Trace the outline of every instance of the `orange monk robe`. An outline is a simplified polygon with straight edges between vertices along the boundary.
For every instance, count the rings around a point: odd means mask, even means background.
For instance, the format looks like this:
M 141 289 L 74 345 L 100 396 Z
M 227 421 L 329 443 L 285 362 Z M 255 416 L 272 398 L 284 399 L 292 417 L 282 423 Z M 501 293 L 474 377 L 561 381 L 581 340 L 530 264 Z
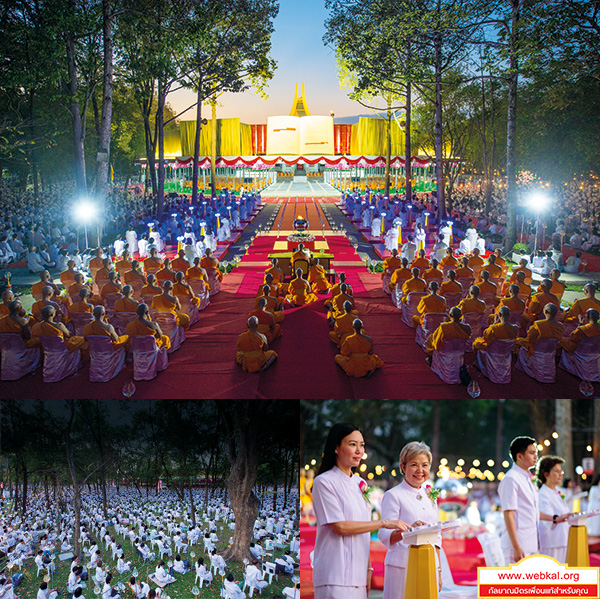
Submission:
M 293 254 L 291 259 L 292 263 L 293 264 L 296 260 L 300 259 L 309 261 L 308 260 L 308 256 L 306 252 L 301 250 L 296 250 Z
M 107 295 L 112 294 L 121 293 L 121 288 L 113 283 L 109 282 L 104 285 L 103 286 L 100 292 L 100 296 L 105 300 Z
M 31 329 L 32 337 L 57 336 L 63 338 L 66 347 L 69 351 L 73 351 L 79 349 L 86 353 L 88 349 L 88 345 L 84 338 L 80 336 L 71 336 L 69 339 L 65 338 L 63 332 L 58 329 L 51 324 L 46 322 L 37 322 Z
M 243 370 L 252 373 L 259 372 L 268 360 L 273 357 L 277 358 L 277 354 L 272 350 L 265 350 L 263 349 L 267 342 L 265 338 L 261 335 L 248 330 L 238 336 L 236 362 L 242 366 Z
M 10 314 L 10 311 L 8 305 L 4 303 L 0 303 L 0 316 L 5 316 Z
M 59 295 L 54 287 L 48 283 L 43 283 L 41 280 L 32 286 L 32 295 L 41 297 L 42 293 L 42 289 L 47 286 L 52 287 L 54 290 L 53 300 L 58 303 L 61 303 L 68 307 L 71 302 L 70 297 L 65 297 Z
M 41 315 L 42 309 L 48 305 L 53 305 L 56 310 L 57 304 L 54 302 L 46 303 L 42 300 L 40 300 L 35 302 L 32 306 L 31 312 L 34 318 L 32 318 L 30 323 L 31 327 L 36 322 L 42 320 Z M 58 309 L 56 316 L 57 320 L 62 321 L 63 313 Z
M 394 271 L 402 266 L 402 261 L 397 257 L 391 256 L 384 259 L 383 266 L 382 279 L 387 275 L 391 275 Z
M 115 264 L 115 268 L 117 272 L 121 274 L 123 277 L 125 273 L 131 271 L 132 266 L 132 262 L 130 260 L 123 258 L 124 259 L 118 260 Z
M 455 268 L 458 264 L 458 260 L 453 255 L 451 256 L 445 256 L 441 259 L 440 264 L 442 268 L 446 267 L 450 267 Z
M 427 340 L 426 345 L 427 354 L 430 354 L 434 351 L 443 350 L 444 341 L 454 339 L 468 339 L 469 335 L 462 327 L 459 323 L 449 322 L 442 323 Z
M 159 269 L 155 274 L 157 280 L 161 286 L 163 285 L 164 281 L 168 280 L 172 282 L 175 282 L 175 277 L 173 273 L 168 271 L 164 268 Z
M 212 258 L 206 256 L 202 258 L 200 263 L 200 267 L 205 269 L 209 273 L 211 269 L 215 271 L 215 274 L 218 280 L 221 281 L 223 280 L 223 274 L 218 268 L 218 261 Z
M 439 294 L 444 295 L 447 293 L 462 293 L 463 289 L 461 284 L 455 281 L 448 280 L 444 282 L 440 285 Z
M 502 267 L 506 266 L 506 262 L 504 258 L 500 257 L 497 256 L 496 259 L 495 264 L 500 267 L 502 268 Z
M 146 280 L 145 276 L 141 273 L 133 270 L 128 270 L 130 271 L 125 272 L 123 276 L 123 281 L 124 279 L 125 284 L 129 284 L 134 281 L 139 281 L 146 284 Z
M 473 350 L 485 350 L 495 339 L 516 339 L 518 331 L 517 327 L 506 326 L 500 322 L 489 326 L 484 330 L 482 336 L 477 338 L 473 342 Z
M 204 280 L 205 284 L 205 289 L 210 291 L 210 285 L 207 280 L 206 274 L 198 267 L 192 265 L 186 272 L 185 277 L 187 281 L 194 279 L 198 280 L 199 279 Z
M 393 291 L 398 285 L 403 286 L 405 280 L 412 278 L 412 272 L 407 268 L 402 267 L 395 270 L 392 274 L 389 283 L 389 288 Z
M 84 326 L 83 335 L 86 339 L 89 336 L 104 336 L 111 337 L 108 331 L 101 326 L 96 320 Z M 131 346 L 131 342 L 128 335 L 123 335 L 118 337 L 118 341 L 112 341 L 114 350 L 117 350 L 123 348 L 127 351 Z
M 425 292 L 427 285 L 425 281 L 421 279 L 417 279 L 411 278 L 404 282 L 402 288 L 402 302 L 405 303 L 407 302 L 408 294 L 414 292 Z
M 432 294 L 422 297 L 417 307 L 418 314 L 412 316 L 414 326 L 423 325 L 425 315 L 429 313 L 446 313 L 446 299 L 440 296 Z
M 502 268 L 496 264 L 487 263 L 482 270 L 487 270 L 490 276 L 490 278 L 502 278 L 503 274 L 502 272 Z
M 525 302 L 519 298 L 506 297 L 501 299 L 495 309 L 495 312 L 489 316 L 488 320 L 488 324 L 492 324 L 501 307 L 506 306 L 510 309 L 511 312 L 523 312 L 525 308 Z
M 180 272 L 186 273 L 190 266 L 189 262 L 185 258 L 181 258 L 177 257 L 171 261 L 171 268 L 175 273 Z
M 320 264 L 316 264 L 310 267 L 308 275 L 308 281 L 312 283 L 317 292 L 327 291 L 331 288 L 331 284 L 327 281 L 325 269 Z
M 481 293 L 492 293 L 497 294 L 498 292 L 497 286 L 495 284 L 481 280 L 478 284 L 477 282 L 476 286 L 479 287 Z
M 559 301 L 561 300 L 565 290 L 565 287 L 563 283 L 559 281 L 552 280 L 552 286 L 549 292 L 556 296 Z M 537 292 L 541 292 L 541 285 L 537 287 Z
M 526 338 L 517 337 L 517 345 L 526 348 L 529 354 L 532 355 L 535 349 L 535 345 L 540 338 L 555 338 L 559 340 L 563 338 L 563 327 L 562 323 L 556 321 L 552 322 L 545 320 L 538 320 L 533 323 L 529 329 Z
M 16 322 L 9 316 L 4 316 L 0 318 L 0 334 L 16 334 L 22 336 L 23 331 L 20 325 Z M 29 339 L 22 338 L 27 349 L 41 346 L 40 345 L 39 339 L 35 337 L 32 337 Z
M 115 314 L 119 312 L 125 312 L 136 313 L 138 304 L 129 298 L 124 297 L 116 300 L 114 307 L 114 312 Z
M 94 257 L 88 262 L 89 269 L 93 271 L 96 270 L 96 271 L 102 268 L 103 267 L 103 263 L 102 258 L 98 257 Z
M 86 288 L 91 291 L 91 289 L 86 285 L 78 283 L 74 283 L 68 288 L 68 292 L 70 296 L 78 296 L 81 289 Z M 95 305 L 104 305 L 104 301 L 99 295 L 93 295 L 87 300 L 91 303 Z
M 515 282 L 514 284 L 518 285 L 519 289 L 519 295 L 523 295 L 527 297 L 528 298 L 530 298 L 532 291 L 530 286 L 525 283 L 521 283 Z M 509 289 L 507 288 L 506 287 L 505 295 L 508 297 L 510 293 Z
M 158 349 L 165 348 L 170 349 L 171 345 L 169 337 L 166 335 L 159 335 L 157 331 L 147 326 L 138 319 L 128 322 L 126 329 L 126 333 L 129 337 L 151 335 L 155 337 Z
M 329 337 L 339 348 L 347 337 L 354 334 L 355 330 L 353 326 L 353 323 L 356 318 L 356 315 L 352 313 L 345 313 L 335 318 L 334 330 L 329 332 Z M 364 327 L 362 332 L 365 332 Z
M 421 273 L 423 273 L 426 269 L 431 268 L 431 264 L 429 260 L 426 258 L 416 257 L 413 261 L 411 265 L 411 269 L 414 268 L 419 268 Z
M 334 298 L 341 293 L 341 288 L 342 282 L 339 282 L 332 286 L 330 293 L 332 299 Z M 352 295 L 352 287 L 346 283 L 347 287 L 346 292 L 348 295 Z
M 468 267 L 461 266 L 455 270 L 457 279 L 462 278 L 475 278 L 475 275 L 473 270 L 467 266 Z
M 184 327 L 184 330 L 188 328 L 190 323 L 190 319 L 188 315 L 182 312 L 178 312 L 177 309 L 176 304 L 168 299 L 162 294 L 158 295 L 155 295 L 152 300 L 152 308 L 161 313 L 172 313 L 176 315 L 177 319 L 177 325 Z
M 518 272 L 522 272 L 521 271 L 525 273 L 526 280 L 531 280 L 532 276 L 532 272 L 529 268 L 525 267 L 518 267 L 513 271 L 509 280 L 509 284 L 512 284 L 516 282 L 516 277 Z
M 261 295 L 256 298 L 255 303 L 255 310 L 258 309 L 258 304 L 259 300 L 263 297 L 266 299 L 267 303 L 265 307 L 266 311 L 272 314 L 276 323 L 282 322 L 284 318 L 284 314 L 283 311 L 279 310 L 279 306 L 283 303 L 283 299 L 276 298 L 272 296 L 267 296 Z
M 273 286 L 276 286 L 278 290 L 278 295 L 280 291 L 283 292 L 285 291 L 285 288 L 283 280 L 283 275 L 282 271 L 278 268 L 273 266 L 265 270 L 265 276 L 263 284 L 266 284 L 266 275 L 271 274 L 273 278 Z
M 109 279 L 109 274 L 110 270 L 104 267 L 101 267 L 96 273 L 94 280 L 97 283 L 98 280 L 105 280 Z
M 181 283 L 175 283 L 173 286 L 173 295 L 178 296 L 176 297 L 184 298 L 184 301 L 188 301 L 188 297 L 191 300 L 194 306 L 199 307 L 200 305 L 200 298 L 193 296 L 189 289 Z
M 288 294 L 286 298 L 288 301 L 298 306 L 307 304 L 318 300 L 317 296 L 313 293 L 312 293 L 310 285 L 306 280 L 297 278 L 291 281 L 288 287 Z
M 577 322 L 580 315 L 585 315 L 588 309 L 595 309 L 600 311 L 600 301 L 594 298 L 583 298 L 575 301 L 568 312 L 565 318 L 565 322 Z
M 249 317 L 255 316 L 258 320 L 258 326 L 257 328 L 258 332 L 264 334 L 268 343 L 270 343 L 282 335 L 282 333 L 280 325 L 275 323 L 275 319 L 271 313 L 267 311 L 259 309 L 255 309 L 249 313 Z M 272 325 L 274 329 L 271 329 Z
M 60 272 L 60 280 L 63 285 L 66 289 L 74 282 L 77 271 L 72 271 L 67 269 L 67 270 Z
M 75 302 L 68 308 L 69 314 L 80 313 L 92 313 L 92 307 L 89 303 L 82 301 L 78 301 L 80 302 Z
M 530 322 L 543 318 L 543 312 L 544 308 L 548 303 L 552 303 L 560 309 L 560 301 L 552 294 L 543 292 L 539 292 L 532 297 L 527 307 L 527 311 L 523 315 L 523 320 Z
M 279 288 L 277 285 L 273 284 L 269 286 L 269 294 L 275 297 L 279 297 Z M 259 297 L 263 295 L 263 287 L 268 283 L 264 283 L 260 285 L 259 286 L 257 290 L 257 297 Z
M 442 271 L 436 268 L 429 268 L 422 273 L 422 277 L 425 281 L 429 282 L 429 280 L 439 280 L 443 279 L 444 275 Z
M 470 313 L 484 313 L 486 308 L 485 302 L 481 300 L 467 297 L 459 302 L 458 306 L 461 310 L 463 314 Z
M 149 257 L 143 260 L 144 269 L 147 274 L 154 274 L 162 268 L 163 262 L 161 258 L 156 257 L 156 258 Z
M 484 260 L 480 257 L 482 256 L 474 256 L 474 255 L 469 257 L 468 263 L 468 267 L 472 269 L 479 267 L 483 268 L 484 264 Z
M 345 313 L 344 304 L 347 300 L 351 303 L 353 308 L 351 312 L 355 317 L 358 315 L 358 311 L 354 309 L 355 303 L 354 297 L 346 293 L 347 294 L 339 293 L 334 299 L 331 305 L 331 310 L 328 311 L 327 318 L 337 318 Z
M 335 362 L 342 367 L 345 372 L 348 376 L 361 377 L 365 377 L 372 369 L 383 367 L 383 361 L 375 354 L 368 353 L 372 350 L 372 343 L 361 335 L 355 333 L 347 337 L 343 342 L 341 346 L 341 354 L 335 355 Z
M 591 323 L 586 324 L 578 327 L 570 334 L 569 338 L 562 338 L 559 342 L 559 346 L 563 348 L 566 352 L 571 352 L 575 351 L 579 342 L 588 337 L 595 337 L 600 336 L 600 325 Z

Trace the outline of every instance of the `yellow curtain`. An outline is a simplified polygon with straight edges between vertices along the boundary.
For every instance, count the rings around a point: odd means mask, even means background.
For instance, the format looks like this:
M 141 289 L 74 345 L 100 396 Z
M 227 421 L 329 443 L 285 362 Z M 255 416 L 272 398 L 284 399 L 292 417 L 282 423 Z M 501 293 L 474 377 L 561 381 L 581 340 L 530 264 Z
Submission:
M 250 156 L 253 154 L 252 141 L 252 130 L 251 125 L 241 124 L 241 156 Z
M 182 156 L 194 156 L 194 145 L 196 129 L 196 121 L 181 121 L 179 125 L 180 129 L 181 146 Z M 200 156 L 209 156 L 211 151 L 211 125 L 209 120 L 209 124 L 201 128 L 200 145 Z
M 175 129 L 176 130 L 164 130 L 164 149 L 165 157 L 171 158 L 177 156 L 181 156 L 181 148 L 180 131 Z M 158 157 L 158 144 L 157 146 L 156 154 Z
M 351 140 L 351 144 L 350 151 L 352 155 L 379 156 L 385 156 L 386 150 L 386 123 L 384 119 L 378 118 L 361 117 L 358 123 L 352 125 Z M 404 152 L 405 137 L 403 132 L 396 122 L 392 121 L 391 126 L 391 155 L 403 156 Z
M 355 156 L 361 154 L 359 147 L 360 146 L 359 141 L 359 123 L 352 124 L 351 133 L 350 154 Z
M 392 121 L 391 126 L 391 139 L 392 143 L 391 152 L 392 156 L 404 156 L 405 150 L 405 134 L 400 127 L 395 121 Z M 385 149 L 383 153 L 385 153 Z

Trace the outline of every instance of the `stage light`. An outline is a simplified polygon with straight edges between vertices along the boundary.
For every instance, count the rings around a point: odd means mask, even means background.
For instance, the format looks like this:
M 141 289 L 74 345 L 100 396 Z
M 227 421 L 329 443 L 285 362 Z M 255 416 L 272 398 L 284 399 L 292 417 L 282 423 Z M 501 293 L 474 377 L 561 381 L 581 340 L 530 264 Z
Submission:
M 530 193 L 528 199 L 528 205 L 539 213 L 547 208 L 551 201 L 550 195 L 541 190 L 536 190 Z
M 95 205 L 87 200 L 83 199 L 81 203 L 76 206 L 75 211 L 77 218 L 82 221 L 86 222 L 94 218 L 96 215 L 97 210 Z

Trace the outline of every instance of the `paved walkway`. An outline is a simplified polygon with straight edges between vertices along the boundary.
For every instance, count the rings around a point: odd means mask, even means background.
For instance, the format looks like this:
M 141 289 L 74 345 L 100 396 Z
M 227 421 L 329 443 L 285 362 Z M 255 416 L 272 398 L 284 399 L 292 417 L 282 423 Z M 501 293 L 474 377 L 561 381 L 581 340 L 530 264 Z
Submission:
M 326 183 L 306 178 L 306 182 L 302 181 L 295 181 L 292 179 L 285 179 L 281 182 L 277 182 L 261 192 L 261 197 L 265 198 L 272 197 L 286 198 L 293 197 L 332 197 L 339 198 L 340 192 L 330 185 Z

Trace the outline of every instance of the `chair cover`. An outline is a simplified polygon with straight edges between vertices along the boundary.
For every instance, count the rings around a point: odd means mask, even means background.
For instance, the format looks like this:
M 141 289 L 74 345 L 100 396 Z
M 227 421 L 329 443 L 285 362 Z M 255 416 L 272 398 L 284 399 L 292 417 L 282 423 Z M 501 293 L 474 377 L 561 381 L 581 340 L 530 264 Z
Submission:
M 101 290 L 104 285 L 110 282 L 110 280 L 108 279 L 97 279 L 93 284 L 92 289 L 94 294 L 96 295 L 100 295 Z
M 208 282 L 210 286 L 210 292 L 209 292 L 211 296 L 217 294 L 221 289 L 221 283 L 218 278 L 216 273 L 216 269 L 212 268 L 206 269 L 208 277 Z
M 200 299 L 200 304 L 198 308 L 199 311 L 203 310 L 209 305 L 210 301 L 210 296 L 209 292 L 205 288 L 204 281 L 200 279 L 192 279 L 188 281 L 188 283 L 194 292 Z
M 459 372 L 464 362 L 464 354 L 466 341 L 463 339 L 452 339 L 444 342 L 443 350 L 437 350 L 433 352 L 431 368 L 446 384 L 457 384 L 461 383 Z
M 182 308 L 182 311 L 190 317 L 190 327 L 200 320 L 199 319 L 198 309 L 192 301 L 192 299 L 188 296 L 181 296 L 179 297 Z
M 499 536 L 489 532 L 478 534 L 477 538 L 481 545 L 483 550 L 486 566 L 487 567 L 501 567 L 506 566 L 506 562 L 504 554 L 501 547 L 501 541 Z
M 401 304 L 402 308 L 402 319 L 405 324 L 410 327 L 414 329 L 414 325 L 412 321 L 412 316 L 418 314 L 417 307 L 422 297 L 426 296 L 428 293 L 420 292 L 410 292 L 407 297 L 407 302 Z
M 559 365 L 560 367 L 583 380 L 595 382 L 600 381 L 599 363 L 600 355 L 600 337 L 589 337 L 580 341 L 574 352 L 567 352 L 563 350 Z
M 114 314 L 111 320 L 112 323 L 118 331 L 120 335 L 124 335 L 128 324 L 137 318 L 137 314 L 134 312 L 118 312 Z
M 558 340 L 555 338 L 542 338 L 537 341 L 533 354 L 530 356 L 525 348 L 521 348 L 518 355 L 517 368 L 523 371 L 531 377 L 543 383 L 554 383 L 556 375 L 555 357 Z
M 475 280 L 474 277 L 460 277 L 462 278 L 457 278 L 456 281 L 461 284 L 463 290 L 461 299 L 463 299 L 468 295 L 470 288 L 474 283 Z
M 127 284 L 131 286 L 133 290 L 133 296 L 134 298 L 139 300 L 141 297 L 141 289 L 142 289 L 144 285 L 143 281 L 139 280 L 133 280 L 128 283 Z
M 490 277 L 488 282 L 495 284 L 497 288 L 499 294 L 501 293 L 503 285 L 504 285 L 505 279 L 501 277 L 493 277 L 495 278 Z
M 115 304 L 117 300 L 123 298 L 123 295 L 120 293 L 109 293 L 111 294 L 106 294 L 105 298 L 105 306 L 107 315 L 110 317 L 113 315 L 114 309 Z
M 462 292 L 449 292 L 444 294 L 446 301 L 446 307 L 448 314 L 451 309 L 459 304 L 462 298 Z
M 383 275 L 382 280 L 382 289 L 386 294 L 391 295 L 391 291 L 389 287 L 389 284 L 391 277 L 386 271 Z
M 485 315 L 487 316 L 495 311 L 496 303 L 496 294 L 492 292 L 481 292 L 479 298 L 479 299 L 485 302 L 486 306 Z
M 39 365 L 41 352 L 39 348 L 34 348 L 28 349 L 20 335 L 16 334 L 0 334 L 1 364 L 1 376 L 0 380 L 16 380 L 21 378 L 27 374 L 33 374 Z
M 579 326 L 579 323 L 575 322 L 567 322 L 569 323 L 564 323 L 563 328 L 563 336 L 565 337 L 569 337 L 572 332 Z
M 154 321 L 157 322 L 165 335 L 169 336 L 171 343 L 171 347 L 168 351 L 168 353 L 172 353 L 180 348 L 185 338 L 183 327 L 177 325 L 176 316 L 171 313 L 158 313 L 153 316 Z
M 58 336 L 44 336 L 40 337 L 43 348 L 44 357 L 43 372 L 43 382 L 57 382 L 77 372 L 82 365 L 80 349 L 72 351 L 67 350 L 63 338 Z
M 107 382 L 113 378 L 124 368 L 126 353 L 124 347 L 115 351 L 111 339 L 107 336 L 89 336 L 85 338 L 89 345 L 90 355 L 90 382 Z
M 444 280 L 449 280 L 448 272 L 451 270 L 456 270 L 457 267 L 451 266 L 445 266 L 441 268 L 444 276 Z
M 467 342 L 465 351 L 469 352 L 473 351 L 472 345 L 474 340 L 481 335 L 482 324 L 483 320 L 484 314 L 475 312 L 474 313 L 470 313 L 466 312 L 468 313 L 463 314 L 462 321 L 463 323 L 468 324 L 471 328 L 471 335 Z
M 510 323 L 520 327 L 523 313 L 523 311 L 511 311 L 510 316 Z
M 511 382 L 512 352 L 515 343 L 515 339 L 497 339 L 492 342 L 486 350 L 477 350 L 477 364 L 482 373 L 492 382 L 500 384 L 507 384 Z
M 87 312 L 83 312 L 79 313 L 74 313 L 70 315 L 71 319 L 74 329 L 74 334 L 78 336 L 83 336 L 83 329 L 87 324 L 92 323 L 94 319 L 92 314 Z
M 447 317 L 446 313 L 429 313 L 424 316 L 423 325 L 417 326 L 415 342 L 420 345 L 425 352 L 426 342 L 428 338 L 438 327 L 441 323 L 446 321 Z
M 134 380 L 150 380 L 156 377 L 158 372 L 167 368 L 168 364 L 168 359 L 167 352 L 165 348 L 158 349 L 154 335 L 144 335 L 131 337 L 134 367 Z
M 392 302 L 397 308 L 401 309 L 402 304 L 401 303 L 401 299 L 403 295 L 402 288 L 403 284 L 408 279 L 398 279 L 394 292 L 391 293 L 391 298 Z

